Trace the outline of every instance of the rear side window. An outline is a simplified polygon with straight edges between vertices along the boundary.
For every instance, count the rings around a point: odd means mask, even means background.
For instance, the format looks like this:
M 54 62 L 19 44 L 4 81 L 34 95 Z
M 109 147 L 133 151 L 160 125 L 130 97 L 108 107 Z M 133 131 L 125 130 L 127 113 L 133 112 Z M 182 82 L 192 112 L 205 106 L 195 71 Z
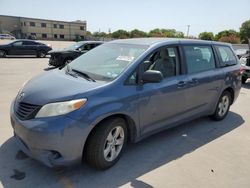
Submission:
M 183 46 L 184 50 L 186 59 L 187 69 L 188 73 L 194 73 L 203 71 L 210 70 L 215 68 L 215 61 L 213 51 L 211 47 L 212 46 Z
M 220 65 L 223 66 L 228 66 L 237 64 L 237 60 L 235 56 L 230 47 L 224 46 L 216 46 L 216 49 L 219 56 L 220 61 Z

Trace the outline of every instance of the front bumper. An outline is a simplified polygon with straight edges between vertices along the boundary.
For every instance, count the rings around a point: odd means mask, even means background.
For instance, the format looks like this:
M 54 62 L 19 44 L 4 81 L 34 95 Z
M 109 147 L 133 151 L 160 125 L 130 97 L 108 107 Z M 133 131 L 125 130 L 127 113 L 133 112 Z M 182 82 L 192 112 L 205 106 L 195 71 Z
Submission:
M 23 121 L 18 118 L 15 114 L 12 103 L 10 112 L 11 116 L 11 123 L 14 130 L 14 137 L 21 150 L 29 156 L 41 162 L 47 166 L 50 167 L 68 166 L 79 163 L 81 162 L 82 158 L 83 149 L 85 141 L 90 130 L 90 127 L 82 122 L 77 121 L 70 118 L 66 116 L 62 116 L 43 118 L 37 118 Z
M 62 66 L 64 65 L 63 60 L 62 58 L 53 56 L 52 54 L 49 60 L 49 65 L 57 67 Z

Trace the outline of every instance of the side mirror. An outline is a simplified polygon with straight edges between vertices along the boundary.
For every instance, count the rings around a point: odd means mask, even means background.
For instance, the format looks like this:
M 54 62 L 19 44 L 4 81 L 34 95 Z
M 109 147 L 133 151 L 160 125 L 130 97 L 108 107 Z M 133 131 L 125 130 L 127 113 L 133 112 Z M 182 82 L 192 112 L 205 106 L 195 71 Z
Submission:
M 157 83 L 161 82 L 161 81 L 163 78 L 163 76 L 161 72 L 160 71 L 152 70 L 147 70 L 147 71 L 143 73 L 142 78 L 143 83 Z

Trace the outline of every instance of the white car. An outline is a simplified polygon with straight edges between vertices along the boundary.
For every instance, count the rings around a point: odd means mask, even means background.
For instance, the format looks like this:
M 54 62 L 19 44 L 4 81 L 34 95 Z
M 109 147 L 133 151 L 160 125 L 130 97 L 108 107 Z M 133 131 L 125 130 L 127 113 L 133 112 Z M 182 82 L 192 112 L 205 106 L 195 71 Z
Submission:
M 0 39 L 8 39 L 15 40 L 16 38 L 14 36 L 7 34 L 0 34 Z

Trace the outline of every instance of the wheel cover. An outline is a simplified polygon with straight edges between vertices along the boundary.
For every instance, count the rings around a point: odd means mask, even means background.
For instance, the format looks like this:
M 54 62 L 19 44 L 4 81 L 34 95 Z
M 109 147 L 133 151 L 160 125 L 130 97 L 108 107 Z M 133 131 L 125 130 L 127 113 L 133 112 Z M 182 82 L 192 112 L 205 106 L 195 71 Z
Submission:
M 227 112 L 230 104 L 229 103 L 229 97 L 226 95 L 222 97 L 220 102 L 218 106 L 218 110 L 219 108 L 218 113 L 218 114 L 220 117 L 224 116 Z
M 4 51 L 0 51 L 0 55 L 1 57 L 5 56 L 5 52 Z
M 110 162 L 116 159 L 120 153 L 124 143 L 124 129 L 120 126 L 116 126 L 110 131 L 106 139 L 104 147 L 104 151 L 103 152 L 105 160 L 106 160 Z
M 40 52 L 40 57 L 45 57 L 46 55 L 46 53 L 44 52 Z

